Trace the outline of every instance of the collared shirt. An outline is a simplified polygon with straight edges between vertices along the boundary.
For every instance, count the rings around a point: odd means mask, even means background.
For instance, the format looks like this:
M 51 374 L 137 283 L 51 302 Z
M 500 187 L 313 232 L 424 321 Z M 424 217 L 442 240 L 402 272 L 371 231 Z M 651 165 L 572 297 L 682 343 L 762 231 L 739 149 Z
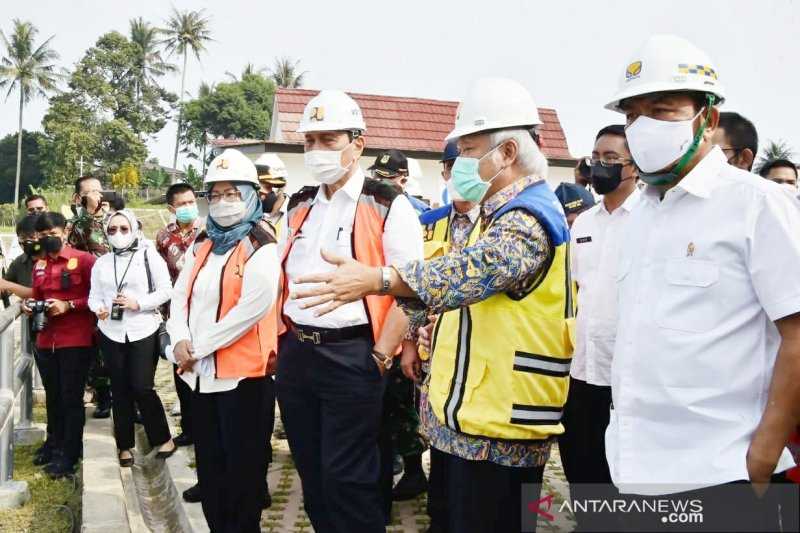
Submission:
M 180 376 L 193 390 L 198 386 L 201 393 L 221 392 L 234 389 L 239 384 L 240 378 L 222 379 L 215 378 L 215 359 L 210 356 L 218 349 L 232 344 L 255 325 L 269 310 L 276 300 L 280 270 L 275 244 L 265 244 L 255 251 L 245 264 L 241 295 L 237 303 L 225 316 L 218 320 L 217 315 L 220 298 L 220 281 L 225 264 L 235 247 L 220 255 L 210 253 L 205 263 L 198 273 L 191 294 L 191 309 L 189 305 L 188 285 L 195 259 L 193 250 L 187 251 L 184 267 L 175 284 L 170 307 L 170 317 L 167 323 L 167 329 L 173 346 L 182 340 L 191 340 L 195 351 L 193 357 L 198 360 L 191 372 L 185 372 Z M 169 361 L 176 362 L 170 346 L 165 353 Z
M 98 257 L 106 253 L 110 250 L 104 230 L 105 215 L 95 216 L 91 215 L 82 208 L 79 213 L 69 223 L 67 243 L 69 245 L 77 250 L 86 251 Z
M 34 261 L 31 257 L 24 253 L 15 258 L 10 264 L 4 275 L 4 279 L 11 282 L 27 287 L 32 287 L 32 272 Z
M 184 263 L 184 255 L 186 251 L 192 244 L 203 226 L 202 220 L 197 218 L 188 231 L 181 228 L 176 222 L 172 222 L 158 232 L 155 239 L 156 247 L 158 252 L 167 264 L 170 277 L 173 283 L 176 281 Z
M 365 180 L 363 172 L 359 168 L 347 182 L 328 199 L 325 193 L 325 188 L 321 186 L 313 201 L 311 210 L 293 244 L 285 265 L 285 270 L 289 283 L 289 293 L 295 292 L 294 280 L 306 274 L 332 272 L 335 267 L 322 259 L 320 252 L 323 248 L 339 256 L 353 258 L 352 235 L 356 208 Z M 405 196 L 399 194 L 392 203 L 385 221 L 382 243 L 386 264 L 398 266 L 423 257 L 422 231 L 418 217 Z M 314 309 L 301 309 L 299 300 L 288 299 L 284 304 L 284 312 L 295 324 L 326 328 L 341 328 L 368 323 L 366 307 L 363 301 L 352 302 L 341 306 L 327 315 L 316 317 Z M 280 232 L 281 250 L 285 244 L 288 232 L 285 221 Z
M 607 457 L 613 481 L 624 492 L 659 494 L 683 490 L 748 479 L 745 454 L 764 411 L 776 357 L 781 340 L 774 321 L 800 311 L 800 278 L 795 274 L 800 260 L 800 204 L 775 184 L 729 165 L 717 146 L 661 200 L 658 188 L 645 187 L 640 205 L 630 214 L 618 267 L 619 323 L 612 369 L 613 410 L 606 434 Z M 788 450 L 784 449 L 776 469 L 781 472 L 794 464 Z
M 55 349 L 71 347 L 88 347 L 94 345 L 95 316 L 89 309 L 87 303 L 90 290 L 91 271 L 96 259 L 93 255 L 77 250 L 65 245 L 56 257 L 52 258 L 48 253 L 45 258 L 35 261 L 33 269 L 33 299 L 38 300 L 55 299 L 71 302 L 74 308 L 59 316 L 48 316 L 45 329 L 37 335 L 37 347 L 41 349 Z
M 450 216 L 450 238 L 451 250 L 460 251 L 466 244 L 473 229 L 475 224 L 479 221 L 481 212 L 480 205 L 475 205 L 471 210 L 466 213 L 460 213 L 452 206 Z
M 531 281 L 537 279 L 554 251 L 544 229 L 534 216 L 523 210 L 512 210 L 499 217 L 474 245 L 458 249 L 457 243 L 447 255 L 427 261 L 415 261 L 397 269 L 401 276 L 430 312 L 439 313 L 482 301 L 497 293 L 526 287 Z M 553 439 L 538 441 L 511 441 L 470 436 L 453 430 L 440 422 L 433 412 L 429 402 L 422 403 L 421 417 L 424 429 L 433 447 L 450 454 L 469 460 L 487 460 L 504 466 L 525 467 L 537 467 L 546 463 Z M 524 177 L 509 185 L 485 201 L 480 211 L 484 227 L 488 226 L 497 211 L 538 179 L 534 177 Z M 417 302 L 406 298 L 399 302 L 412 320 L 418 319 Z M 541 180 L 537 186 L 547 186 Z
M 121 320 L 112 320 L 110 314 L 106 319 L 98 321 L 98 328 L 108 338 L 118 343 L 133 342 L 149 336 L 157 330 L 162 320 L 156 309 L 171 298 L 172 285 L 166 263 L 152 248 L 141 248 L 132 253 L 116 254 L 110 253 L 98 258 L 91 272 L 91 289 L 88 302 L 89 308 L 96 313 L 102 308 L 110 312 L 118 290 L 117 283 L 124 284 L 119 292 L 136 300 L 140 310 L 124 309 Z M 146 252 L 154 291 L 150 292 L 145 261 Z
M 610 214 L 602 200 L 576 218 L 571 229 L 571 270 L 573 279 L 578 283 L 578 312 L 576 318 L 576 342 L 570 372 L 572 377 L 597 386 L 609 386 L 617 321 L 617 263 L 620 241 L 623 236 L 624 226 L 632 209 L 637 205 L 641 192 L 636 188 L 625 201 Z

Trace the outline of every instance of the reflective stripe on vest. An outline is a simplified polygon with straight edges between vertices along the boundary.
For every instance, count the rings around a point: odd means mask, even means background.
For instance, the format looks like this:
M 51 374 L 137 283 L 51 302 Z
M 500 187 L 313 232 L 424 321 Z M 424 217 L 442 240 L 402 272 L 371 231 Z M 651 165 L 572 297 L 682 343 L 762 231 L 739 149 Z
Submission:
M 533 185 L 525 190 L 514 208 L 526 209 L 537 218 L 545 229 L 554 248 L 553 257 L 538 283 L 526 294 L 501 293 L 467 307 L 447 312 L 439 316 L 434 333 L 429 401 L 437 418 L 449 427 L 462 433 L 500 439 L 539 440 L 563 432 L 560 420 L 567 393 L 572 347 L 569 337 L 569 324 L 573 320 L 572 285 L 568 270 L 568 233 L 562 212 L 551 206 L 551 201 L 558 201 L 549 189 Z M 479 235 L 474 231 L 467 244 L 474 244 Z
M 216 351 L 214 355 L 216 372 L 215 377 L 221 379 L 234 378 L 261 377 L 274 371 L 274 365 L 277 352 L 277 337 L 278 323 L 277 300 L 260 320 L 233 343 Z M 223 318 L 238 302 L 241 295 L 245 265 L 256 249 L 249 237 L 245 237 L 236 246 L 223 267 L 220 279 L 220 297 L 216 315 L 217 322 Z M 212 241 L 208 239 L 200 244 L 195 253 L 195 260 L 188 284 L 188 306 L 191 313 L 191 300 L 194 284 L 200 271 L 205 264 L 212 248 Z
M 383 252 L 383 235 L 385 220 L 390 209 L 377 202 L 371 195 L 361 194 L 356 207 L 351 238 L 351 245 L 355 260 L 370 266 L 382 266 L 386 264 Z M 285 275 L 285 262 L 298 235 L 313 206 L 311 201 L 300 202 L 288 212 L 288 235 L 281 259 L 282 269 L 281 288 L 281 311 L 288 292 L 288 281 Z M 390 296 L 369 295 L 364 298 L 366 311 L 375 342 L 379 338 L 388 313 L 394 305 L 394 298 Z M 284 317 L 279 327 L 279 336 L 287 330 L 288 319 Z

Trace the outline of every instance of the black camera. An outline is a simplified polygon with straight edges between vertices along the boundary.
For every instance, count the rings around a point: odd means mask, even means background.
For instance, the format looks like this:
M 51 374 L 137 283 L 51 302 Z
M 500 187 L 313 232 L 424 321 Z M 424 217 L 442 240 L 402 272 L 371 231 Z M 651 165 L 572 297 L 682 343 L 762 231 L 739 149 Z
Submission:
M 118 321 L 122 320 L 124 311 L 123 307 L 119 304 L 114 303 L 112 306 L 110 313 L 110 320 Z
M 33 332 L 40 332 L 44 330 L 47 324 L 47 314 L 48 305 L 46 301 L 42 300 L 27 300 L 27 307 L 32 311 L 31 318 L 31 327 Z

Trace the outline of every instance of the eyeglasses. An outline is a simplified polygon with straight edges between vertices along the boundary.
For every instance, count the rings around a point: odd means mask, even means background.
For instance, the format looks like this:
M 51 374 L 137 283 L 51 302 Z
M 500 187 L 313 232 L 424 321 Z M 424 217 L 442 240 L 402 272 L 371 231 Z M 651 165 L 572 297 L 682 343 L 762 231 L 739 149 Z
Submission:
M 241 199 L 241 192 L 236 189 L 230 189 L 220 193 L 208 193 L 207 198 L 210 203 L 216 203 L 223 199 L 227 202 L 234 202 Z
M 107 230 L 106 231 L 107 235 L 113 235 L 117 233 L 118 230 L 122 235 L 127 234 L 130 232 L 130 227 L 128 226 L 108 226 Z
M 632 162 L 632 159 L 615 156 L 609 156 L 611 157 L 599 158 L 593 158 L 589 159 L 589 164 L 599 164 L 604 167 L 609 167 L 618 164 L 626 165 Z

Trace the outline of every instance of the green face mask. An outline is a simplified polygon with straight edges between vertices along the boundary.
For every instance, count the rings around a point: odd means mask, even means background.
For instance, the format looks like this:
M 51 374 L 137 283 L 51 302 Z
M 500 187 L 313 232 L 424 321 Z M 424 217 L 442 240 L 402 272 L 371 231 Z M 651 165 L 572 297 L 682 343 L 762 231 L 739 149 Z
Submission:
M 640 171 L 640 179 L 646 184 L 654 186 L 666 186 L 678 180 L 681 173 L 692 159 L 696 153 L 702 140 L 703 134 L 710 120 L 712 107 L 715 101 L 713 95 L 706 95 L 706 104 L 707 110 L 704 120 L 698 129 L 689 148 L 686 152 L 678 161 L 672 169 L 666 172 L 648 173 Z

